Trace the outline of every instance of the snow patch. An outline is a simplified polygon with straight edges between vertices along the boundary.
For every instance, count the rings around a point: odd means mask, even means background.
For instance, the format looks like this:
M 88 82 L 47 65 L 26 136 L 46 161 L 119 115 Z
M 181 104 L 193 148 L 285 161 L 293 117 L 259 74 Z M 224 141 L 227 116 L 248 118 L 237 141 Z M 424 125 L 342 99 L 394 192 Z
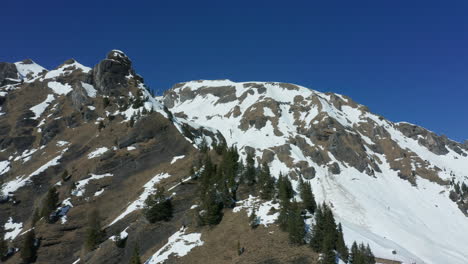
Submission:
M 174 234 L 168 239 L 168 243 L 160 249 L 151 257 L 144 264 L 152 264 L 163 263 L 172 255 L 182 257 L 186 255 L 194 248 L 198 246 L 202 246 L 204 243 L 201 239 L 201 233 L 195 233 L 185 234 L 186 228 L 182 227 L 181 229 Z
M 54 95 L 50 94 L 49 94 L 45 100 L 39 104 L 30 108 L 30 110 L 36 115 L 32 118 L 34 119 L 38 119 L 41 115 L 55 98 Z
M 88 159 L 92 159 L 100 156 L 109 150 L 108 149 L 107 147 L 101 147 L 97 149 L 88 154 Z
M 174 164 L 177 160 L 182 159 L 186 156 L 184 155 L 180 155 L 182 156 L 177 156 L 173 157 L 172 162 L 171 160 L 171 164 Z
M 65 95 L 72 91 L 72 88 L 70 84 L 63 84 L 59 82 L 54 81 L 50 81 L 48 84 L 48 87 L 54 91 L 54 93 L 58 94 L 59 95 Z
M 6 232 L 4 236 L 4 239 L 7 240 L 13 240 L 19 235 L 23 228 L 23 224 L 21 222 L 17 223 L 14 223 L 12 217 L 9 217 L 9 219 L 4 225 L 4 229 Z

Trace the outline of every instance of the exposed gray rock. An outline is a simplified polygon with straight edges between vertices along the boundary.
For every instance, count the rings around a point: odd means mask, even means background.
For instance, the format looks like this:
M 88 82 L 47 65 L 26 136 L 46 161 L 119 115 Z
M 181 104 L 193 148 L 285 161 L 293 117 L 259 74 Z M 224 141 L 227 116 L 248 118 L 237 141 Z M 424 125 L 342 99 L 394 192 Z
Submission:
M 316 174 L 316 171 L 314 167 L 308 167 L 303 169 L 302 168 L 301 173 L 304 178 L 305 179 L 310 180 L 314 178 Z
M 131 66 L 131 62 L 129 58 L 123 53 L 119 51 L 114 50 L 109 52 L 106 59 L 103 60 L 96 65 L 93 70 L 93 76 L 94 84 L 96 89 L 104 94 L 109 95 L 115 95 L 124 94 L 118 90 L 127 87 L 127 79 L 124 77 L 130 74 L 136 76 Z
M 73 90 L 71 93 L 72 104 L 75 109 L 79 111 L 83 110 L 83 109 L 90 101 L 85 89 L 83 87 L 81 82 L 75 82 L 72 86 Z
M 19 79 L 19 75 L 16 66 L 12 63 L 4 62 L 0 62 L 0 87 L 9 83 L 8 79 Z
M 328 170 L 330 173 L 335 174 L 340 174 L 341 171 L 338 163 L 336 162 L 332 163 L 330 166 L 329 164 Z

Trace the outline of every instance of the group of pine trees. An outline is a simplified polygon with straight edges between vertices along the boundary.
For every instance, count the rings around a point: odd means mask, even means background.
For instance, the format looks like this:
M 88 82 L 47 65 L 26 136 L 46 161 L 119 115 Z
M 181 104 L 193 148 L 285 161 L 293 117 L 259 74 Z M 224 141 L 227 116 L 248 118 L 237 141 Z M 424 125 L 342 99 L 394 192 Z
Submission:
M 212 146 L 216 153 L 221 156 L 221 161 L 214 165 L 208 153 L 206 154 L 200 175 L 200 195 L 201 199 L 200 214 L 201 224 L 214 225 L 222 221 L 222 208 L 231 208 L 235 206 L 236 192 L 240 185 L 244 184 L 254 189 L 263 200 L 279 200 L 280 208 L 278 220 L 279 225 L 282 230 L 288 232 L 290 244 L 301 245 L 308 241 L 310 246 L 317 252 L 321 253 L 321 264 L 334 264 L 337 257 L 345 261 L 355 261 L 349 263 L 358 264 L 375 263 L 370 247 L 358 247 L 358 251 L 349 252 L 344 240 L 342 226 L 336 223 L 331 208 L 324 203 L 317 206 L 310 182 L 305 182 L 299 177 L 299 192 L 300 202 L 294 199 L 295 192 L 288 177 L 280 174 L 277 181 L 272 177 L 268 165 L 265 163 L 257 167 L 252 154 L 247 154 L 245 162 L 239 161 L 239 156 L 235 147 L 228 148 L 224 143 Z M 250 226 L 255 229 L 260 223 L 254 207 L 249 216 Z M 313 216 L 315 221 L 307 240 L 306 229 L 304 219 Z M 368 262 L 359 262 L 364 258 Z
M 330 264 L 334 263 L 337 256 L 341 259 L 346 262 L 349 256 L 348 248 L 345 244 L 343 236 L 343 232 L 341 224 L 336 224 L 331 208 L 326 204 L 324 203 L 318 206 L 314 215 L 315 223 L 312 228 L 310 243 L 310 246 L 317 252 L 322 252 L 322 263 Z
M 375 258 L 368 244 L 366 247 L 363 243 L 359 244 L 359 245 L 355 242 L 354 242 L 351 248 L 349 258 L 349 263 L 352 264 L 374 264 L 375 262 Z
M 233 208 L 235 205 L 239 178 L 240 166 L 238 162 L 239 156 L 235 147 L 228 148 L 225 145 L 221 146 L 216 146 L 215 151 L 221 156 L 221 160 L 218 164 L 214 164 L 209 154 L 206 154 L 201 171 L 199 175 L 199 189 L 198 191 L 200 199 L 199 214 L 199 223 L 202 225 L 216 225 L 221 221 L 223 216 L 222 211 L 223 208 Z

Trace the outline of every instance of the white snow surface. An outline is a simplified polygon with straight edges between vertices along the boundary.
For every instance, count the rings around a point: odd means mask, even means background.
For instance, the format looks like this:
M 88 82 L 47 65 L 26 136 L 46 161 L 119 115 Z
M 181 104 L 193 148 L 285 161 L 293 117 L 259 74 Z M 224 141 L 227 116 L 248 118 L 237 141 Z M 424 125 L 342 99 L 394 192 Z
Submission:
M 162 180 L 172 176 L 167 173 L 160 173 L 155 176 L 143 186 L 143 191 L 136 200 L 131 203 L 126 207 L 125 211 L 112 221 L 108 226 L 110 226 L 114 224 L 122 219 L 134 211 L 143 208 L 145 200 L 152 194 L 155 192 L 155 185 L 159 183 Z
M 72 89 L 71 85 L 67 83 L 65 84 L 63 84 L 59 82 L 54 81 L 50 81 L 48 84 L 48 87 L 52 89 L 54 93 L 58 94 L 59 95 L 65 95 L 72 91 Z
M 55 98 L 54 95 L 50 94 L 49 94 L 45 100 L 39 104 L 32 107 L 30 109 L 35 115 L 36 116 L 32 118 L 34 119 L 38 119 L 41 115 Z
M 186 234 L 186 228 L 182 228 L 175 233 L 168 239 L 168 243 L 160 249 L 151 257 L 144 264 L 154 264 L 163 263 L 172 255 L 179 257 L 182 257 L 188 254 L 193 248 L 198 246 L 202 246 L 204 243 L 201 239 L 201 233 L 194 233 Z
M 93 85 L 87 83 L 81 82 L 82 86 L 85 90 L 88 96 L 93 98 L 96 97 L 97 91 L 94 87 Z
M 194 122 L 202 126 L 219 130 L 226 139 L 228 145 L 237 145 L 242 158 L 245 158 L 244 146 L 249 146 L 257 149 L 256 156 L 261 157 L 263 151 L 273 147 L 288 144 L 290 148 L 291 157 L 294 162 L 304 161 L 317 170 L 316 176 L 311 182 L 317 202 L 325 201 L 331 204 L 337 220 L 343 224 L 345 239 L 349 247 L 353 241 L 369 243 L 376 256 L 385 258 L 401 260 L 405 263 L 420 263 L 435 264 L 442 263 L 461 264 L 468 263 L 468 251 L 465 245 L 468 232 L 468 219 L 448 197 L 450 187 L 437 184 L 417 177 L 417 187 L 398 177 L 397 172 L 391 169 L 387 157 L 378 154 L 366 147 L 368 154 L 378 157 L 382 162 L 379 166 L 383 173 L 376 173 L 375 178 L 360 172 L 348 165 L 337 160 L 329 152 L 332 162 L 338 162 L 342 172 L 338 175 L 331 175 L 326 167 L 318 165 L 298 147 L 288 143 L 290 137 L 301 137 L 310 145 L 314 145 L 310 139 L 297 132 L 297 121 L 304 122 L 307 126 L 318 123 L 321 112 L 350 129 L 360 123 L 366 123 L 370 120 L 387 131 L 393 141 L 397 142 L 402 149 L 409 149 L 422 159 L 441 169 L 439 177 L 468 183 L 468 159 L 449 148 L 449 153 L 445 155 L 436 155 L 413 139 L 406 137 L 397 129 L 395 124 L 363 110 L 359 104 L 356 108 L 344 104 L 339 110 L 330 100 L 333 96 L 298 86 L 297 90 L 284 89 L 279 83 L 268 83 L 252 82 L 266 87 L 266 92 L 261 94 L 254 87 L 245 99 L 224 103 L 218 103 L 219 97 L 209 94 L 197 96 L 193 99 L 182 101 L 178 99 L 170 110 L 174 113 L 182 112 L 187 115 L 187 122 Z M 272 99 L 279 103 L 279 114 L 268 107 L 263 107 L 263 114 L 267 121 L 265 126 L 260 129 L 251 126 L 246 132 L 240 129 L 239 124 L 244 114 L 258 107 L 257 103 L 261 103 Z M 250 89 L 248 83 L 237 83 L 227 80 L 186 82 L 173 90 L 177 93 L 187 88 L 193 91 L 209 87 L 233 86 L 238 99 Z M 310 110 L 300 113 L 299 119 L 290 112 L 291 106 L 297 106 L 293 99 L 299 95 L 306 99 L 306 103 Z M 290 170 L 275 154 L 269 170 L 275 177 Z M 251 210 L 254 198 L 250 197 L 245 201 L 241 201 L 239 207 Z M 277 128 L 284 136 L 275 136 L 272 116 L 279 116 Z M 372 139 L 360 134 L 362 141 L 369 145 L 373 144 Z M 231 114 L 237 106 L 242 114 L 238 118 Z M 349 100 L 340 95 L 335 95 L 347 102 Z M 297 187 L 297 181 L 292 181 L 293 186 Z M 396 250 L 397 254 L 393 255 L 391 250 Z
M 107 147 L 100 147 L 88 154 L 88 159 L 92 159 L 100 156 L 109 150 Z
M 14 240 L 21 232 L 23 228 L 23 224 L 21 222 L 17 223 L 13 222 L 13 220 L 11 216 L 8 221 L 4 224 L 4 230 L 6 231 L 4 237 L 5 240 Z
M 26 82 L 30 82 L 37 78 L 42 71 L 46 70 L 46 69 L 34 62 L 30 64 L 28 64 L 21 62 L 16 62 L 15 65 L 18 71 L 21 76 L 25 81 Z M 27 78 L 27 77 L 30 73 L 29 78 Z
M 177 160 L 182 159 L 186 156 L 184 155 L 180 155 L 182 156 L 177 156 L 173 157 L 172 162 L 171 160 L 171 164 L 174 164 Z

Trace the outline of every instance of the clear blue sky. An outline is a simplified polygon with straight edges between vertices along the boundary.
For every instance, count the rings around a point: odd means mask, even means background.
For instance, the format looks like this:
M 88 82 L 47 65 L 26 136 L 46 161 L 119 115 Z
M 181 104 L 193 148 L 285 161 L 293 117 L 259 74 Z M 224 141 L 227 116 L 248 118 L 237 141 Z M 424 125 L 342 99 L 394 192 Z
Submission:
M 418 124 L 458 141 L 468 139 L 468 1 L 253 1 L 105 1 L 3 1 L 0 34 L 0 61 L 15 61 L 30 58 L 47 68 L 54 68 L 71 56 L 87 66 L 94 66 L 111 49 L 122 49 L 134 62 L 134 66 L 152 89 L 165 90 L 178 82 L 196 79 L 230 79 L 236 81 L 278 81 L 294 83 L 318 90 L 342 93 L 367 106 L 373 111 L 393 121 L 406 121 Z

